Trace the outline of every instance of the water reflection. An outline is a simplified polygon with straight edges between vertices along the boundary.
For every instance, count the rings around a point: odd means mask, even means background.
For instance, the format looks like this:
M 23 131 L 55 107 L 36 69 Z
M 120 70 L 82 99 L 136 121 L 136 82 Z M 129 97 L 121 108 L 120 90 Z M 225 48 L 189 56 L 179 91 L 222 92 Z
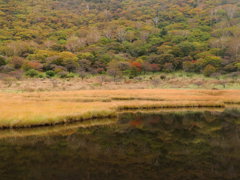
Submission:
M 120 179 L 150 179 L 185 180 L 200 179 L 204 180 L 209 179 L 225 179 L 238 180 L 240 176 L 240 111 L 236 110 L 227 110 L 223 112 L 212 111 L 196 112 L 154 112 L 134 113 L 126 112 L 121 114 L 118 120 L 109 120 L 107 124 L 102 123 L 95 126 L 74 127 L 67 130 L 61 129 L 57 131 L 48 130 L 48 132 L 44 134 L 33 135 L 33 129 L 27 136 L 2 138 L 0 141 L 0 179 L 68 179 L 72 180 L 77 179 L 111 179 L 115 180 Z M 5 132 L 5 135 L 10 132 Z

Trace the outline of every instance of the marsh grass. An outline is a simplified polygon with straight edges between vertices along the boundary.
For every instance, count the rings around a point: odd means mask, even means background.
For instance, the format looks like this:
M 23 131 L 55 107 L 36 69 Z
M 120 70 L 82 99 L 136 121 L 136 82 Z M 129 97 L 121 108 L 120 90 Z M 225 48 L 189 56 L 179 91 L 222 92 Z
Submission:
M 45 136 L 60 135 L 62 136 L 69 135 L 73 134 L 77 132 L 79 128 L 84 129 L 96 126 L 106 126 L 116 124 L 117 120 L 125 117 L 125 114 L 145 114 L 149 115 L 156 114 L 171 113 L 173 112 L 179 114 L 184 114 L 188 112 L 193 112 L 191 113 L 199 112 L 203 112 L 211 110 L 211 112 L 223 112 L 225 108 L 180 108 L 176 109 L 166 108 L 168 109 L 165 108 L 161 109 L 153 110 L 143 109 L 127 110 L 119 112 L 118 116 L 120 117 L 116 118 L 107 118 L 91 120 L 79 122 L 72 123 L 60 124 L 53 126 L 36 127 L 32 128 L 20 128 L 8 129 L 4 129 L 0 131 L 0 139 L 9 138 L 25 137 L 30 136 Z M 240 123 L 240 122 L 236 122 L 236 123 Z
M 126 109 L 119 112 L 118 116 L 125 113 L 143 113 L 148 114 L 146 113 L 153 114 L 171 113 L 173 112 L 176 113 L 183 113 L 183 114 L 187 112 L 203 112 L 207 111 L 216 112 L 222 112 L 226 109 L 225 108 L 213 107 L 204 107 L 200 108 L 196 107 L 192 107 L 186 108 L 182 107 L 180 108 L 166 108 L 148 109 Z M 228 107 L 226 108 L 233 109 L 234 109 L 234 107 Z
M 126 110 L 143 109 L 151 109 L 168 108 L 195 108 L 193 107 L 200 108 L 204 108 L 208 107 L 213 108 L 223 108 L 225 107 L 224 103 L 218 102 L 186 102 L 182 101 L 184 102 L 177 102 L 159 103 L 144 104 L 128 105 L 124 105 L 118 106 L 118 110 Z
M 18 129 L 9 129 L 1 130 L 0 137 L 0 139 L 12 137 L 16 138 L 17 137 L 36 136 L 44 136 L 49 135 L 47 136 L 54 135 L 69 135 L 74 133 L 80 128 L 87 128 L 95 126 L 103 126 L 112 124 L 116 122 L 116 119 L 114 118 L 109 118 L 105 119 L 102 119 L 92 120 L 81 122 L 73 123 L 65 125 L 59 125 L 53 126 L 41 127 Z
M 155 89 L 135 89 L 133 90 L 93 90 L 71 91 L 41 92 L 12 93 L 8 92 L 0 93 L 0 128 L 16 128 L 42 126 L 48 126 L 79 121 L 101 118 L 108 118 L 117 117 L 119 110 L 144 109 L 175 108 L 191 108 L 195 107 L 200 108 L 208 107 L 223 108 L 229 104 L 238 104 L 240 100 L 239 90 L 173 90 L 169 89 L 165 90 Z

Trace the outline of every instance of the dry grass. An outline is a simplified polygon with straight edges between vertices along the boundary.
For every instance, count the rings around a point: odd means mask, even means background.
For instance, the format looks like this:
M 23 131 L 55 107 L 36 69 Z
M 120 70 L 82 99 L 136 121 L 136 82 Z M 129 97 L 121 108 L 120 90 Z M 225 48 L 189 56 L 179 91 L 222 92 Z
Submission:
M 103 126 L 110 125 L 116 122 L 116 120 L 114 119 L 103 119 L 99 120 L 92 120 L 76 123 L 64 125 L 57 126 L 59 125 L 54 126 L 40 127 L 33 128 L 17 129 L 9 129 L 1 130 L 0 135 L 0 139 L 12 137 L 16 138 L 17 137 L 36 136 L 41 136 L 59 135 L 69 135 L 73 134 L 77 132 L 79 128 L 87 128 L 97 126 Z
M 121 78 L 116 81 L 111 77 L 107 76 L 90 76 L 82 80 L 81 78 L 61 79 L 57 78 L 47 79 L 23 79 L 19 80 L 12 77 L 6 77 L 0 73 L 0 90 L 5 91 L 26 91 L 30 92 L 35 91 L 72 91 L 79 90 L 102 89 L 160 89 L 158 88 L 165 89 L 177 88 L 190 89 L 199 89 L 200 87 L 206 89 L 240 89 L 240 78 L 238 77 L 233 78 L 233 77 L 224 76 L 207 78 L 201 75 L 184 73 L 182 72 L 175 73 L 158 73 L 139 76 L 133 79 L 130 79 L 126 77 Z M 163 75 L 164 79 L 161 78 Z
M 50 126 L 43 127 L 29 128 L 5 129 L 0 131 L 0 139 L 8 138 L 12 137 L 15 138 L 19 137 L 36 136 L 45 136 L 58 135 L 67 136 L 76 133 L 79 129 L 79 128 L 83 129 L 96 126 L 108 126 L 116 123 L 116 118 L 110 118 L 106 119 L 101 119 L 91 120 L 62 125 Z M 197 112 L 203 112 L 209 110 L 216 112 L 221 112 L 225 110 L 222 108 L 182 108 L 174 109 L 166 108 L 168 109 L 163 109 L 153 110 L 153 111 L 141 109 L 136 111 L 138 112 L 151 114 L 156 113 L 168 113 L 173 111 L 179 113 L 185 113 L 186 111 Z M 123 113 L 129 112 L 134 113 L 134 111 L 129 111 L 125 110 Z
M 158 108 L 207 107 L 224 107 L 227 103 L 236 104 L 240 103 L 240 90 L 178 90 L 142 89 L 136 89 L 134 90 L 94 90 L 72 91 L 45 92 L 5 93 L 0 93 L 1 112 L 0 115 L 0 128 L 28 127 L 52 125 L 76 121 L 80 121 L 98 118 L 116 117 L 119 110 L 130 109 L 151 109 Z

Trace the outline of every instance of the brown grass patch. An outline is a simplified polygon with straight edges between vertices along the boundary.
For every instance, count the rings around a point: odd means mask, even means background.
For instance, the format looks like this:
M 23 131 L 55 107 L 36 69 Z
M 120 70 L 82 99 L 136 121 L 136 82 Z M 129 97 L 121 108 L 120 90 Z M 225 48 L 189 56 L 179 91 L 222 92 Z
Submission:
M 13 93 L 0 93 L 0 128 L 32 127 L 35 126 L 52 125 L 76 121 L 81 121 L 90 119 L 112 117 L 117 116 L 118 110 L 129 109 L 145 109 L 168 108 L 180 108 L 203 107 L 223 107 L 227 104 L 236 104 L 240 102 L 240 90 L 183 90 L 139 89 L 133 90 L 93 90 L 71 91 L 45 92 Z

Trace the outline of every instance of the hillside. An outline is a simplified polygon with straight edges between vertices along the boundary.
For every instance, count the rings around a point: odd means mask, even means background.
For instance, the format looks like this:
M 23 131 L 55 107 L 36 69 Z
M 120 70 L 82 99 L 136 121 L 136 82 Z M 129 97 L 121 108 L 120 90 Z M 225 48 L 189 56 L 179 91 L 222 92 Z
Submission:
M 83 77 L 89 74 L 108 74 L 114 77 L 125 75 L 132 77 L 149 72 L 168 72 L 181 71 L 201 73 L 207 76 L 217 76 L 221 74 L 237 75 L 240 70 L 240 2 L 236 0 L 33 0 L 0 0 L 0 73 L 12 75 L 18 77 L 25 75 L 32 77 L 71 77 L 77 75 Z

